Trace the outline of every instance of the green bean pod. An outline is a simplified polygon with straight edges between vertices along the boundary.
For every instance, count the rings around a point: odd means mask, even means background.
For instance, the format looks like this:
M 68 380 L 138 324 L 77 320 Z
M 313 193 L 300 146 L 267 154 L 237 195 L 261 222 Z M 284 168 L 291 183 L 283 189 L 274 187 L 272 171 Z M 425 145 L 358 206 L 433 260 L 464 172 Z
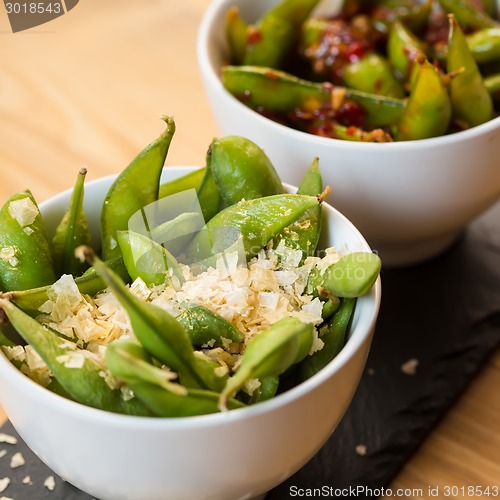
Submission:
M 342 79 L 345 86 L 351 89 L 368 93 L 402 99 L 406 96 L 403 86 L 393 73 L 390 64 L 384 56 L 376 53 L 369 53 L 357 61 L 345 66 L 342 71 Z
M 107 267 L 105 263 L 98 259 L 89 248 L 82 248 L 81 251 L 83 255 L 97 270 L 107 285 L 113 292 L 129 316 L 133 332 L 139 341 L 149 353 L 173 370 L 178 372 L 181 381 L 185 386 L 217 390 L 224 384 L 224 379 L 216 375 L 214 370 L 215 366 L 210 360 L 198 358 L 194 355 L 191 341 L 183 326 L 171 315 L 165 310 L 150 303 L 145 302 L 134 296 L 117 275 Z
M 222 344 L 222 339 L 226 339 L 231 341 L 239 343 L 243 342 L 243 335 L 234 325 L 219 315 L 202 306 L 193 306 L 186 309 L 179 315 L 176 318 L 183 326 L 191 339 L 193 346 L 198 347 L 209 344 L 213 341 L 215 346 Z
M 301 361 L 308 353 L 312 345 L 314 336 L 314 327 L 310 324 L 304 323 L 296 318 L 288 317 L 280 320 L 258 334 L 249 342 L 242 356 L 238 369 L 234 375 L 228 379 L 220 398 L 220 407 L 225 409 L 227 400 L 232 397 L 251 379 L 272 376 L 278 376 L 291 366 Z M 304 349 L 305 344 L 309 349 Z
M 439 3 L 443 9 L 450 14 L 453 14 L 458 22 L 462 27 L 475 30 L 500 26 L 500 23 L 494 19 L 486 12 L 477 8 L 471 0 L 439 0 Z
M 159 192 L 159 199 L 190 189 L 198 189 L 200 185 L 205 174 L 206 167 L 203 167 L 196 170 L 178 178 L 165 182 L 160 185 Z
M 226 137 L 214 139 L 211 144 L 208 154 L 211 158 L 210 162 L 214 178 L 221 196 L 226 205 L 232 205 L 244 199 L 248 200 L 283 193 L 282 183 L 270 159 L 258 145 L 246 138 L 238 136 L 226 136 Z
M 459 120 L 472 127 L 490 120 L 493 116 L 493 101 L 483 82 L 482 76 L 470 51 L 465 37 L 453 14 L 449 14 L 450 28 L 447 57 L 447 70 L 449 74 L 464 68 L 462 72 L 450 81 L 450 94 L 454 118 Z
M 356 299 L 352 298 L 342 298 L 339 308 L 329 322 L 326 328 L 323 328 L 320 337 L 323 342 L 323 348 L 306 357 L 298 366 L 299 379 L 302 381 L 309 378 L 322 369 L 333 359 L 337 356 L 344 346 L 346 341 L 346 335 L 355 307 Z
M 422 54 L 418 60 L 419 72 L 414 83 L 407 107 L 401 118 L 396 134 L 397 140 L 403 141 L 424 139 L 443 135 L 448 128 L 451 120 L 452 110 L 448 91 L 444 85 L 442 79 L 434 65 L 430 64 Z
M 161 369 L 150 364 L 150 359 L 146 351 L 132 341 L 114 341 L 106 350 L 106 361 L 109 369 L 113 376 L 127 384 L 132 390 L 138 399 L 158 417 L 183 417 L 215 413 L 219 411 L 218 404 L 219 394 L 215 392 L 201 389 L 187 388 L 178 384 L 170 382 L 166 373 Z M 228 402 L 228 409 L 244 408 L 244 404 L 231 398 Z
M 313 112 L 325 107 L 332 107 L 336 109 L 347 99 L 354 101 L 362 107 L 366 113 L 366 124 L 376 127 L 396 124 L 406 106 L 405 100 L 371 94 L 335 86 L 330 83 L 317 83 L 302 79 L 285 72 L 263 67 L 245 66 L 224 66 L 222 70 L 222 81 L 225 88 L 236 97 L 241 99 L 243 103 L 255 109 L 260 107 L 266 110 L 287 113 L 297 109 Z
M 27 290 L 13 291 L 9 293 L 11 300 L 24 311 L 33 316 L 40 314 L 39 307 L 48 300 L 48 292 L 53 284 Z M 93 296 L 104 289 L 106 285 L 94 267 L 90 267 L 86 272 L 74 280 L 81 293 Z M 123 281 L 128 282 L 130 278 L 121 256 L 117 258 L 106 262 L 106 265 L 119 275 Z
M 168 270 L 172 269 L 174 274 L 178 279 L 182 280 L 182 273 L 175 258 L 169 253 L 167 249 L 153 240 L 141 234 L 131 231 L 117 231 L 117 239 L 126 269 L 132 280 L 140 278 L 148 285 L 160 285 L 169 280 Z
M 238 7 L 233 6 L 227 11 L 225 21 L 226 39 L 230 49 L 232 64 L 242 64 L 246 53 L 247 45 L 247 39 L 248 25 L 241 17 Z
M 209 221 L 206 226 L 207 234 L 201 233 L 197 234 L 190 244 L 186 252 L 190 262 L 198 262 L 212 257 L 230 248 L 241 238 L 247 260 L 254 256 L 267 245 L 269 241 L 304 213 L 308 209 L 319 205 L 322 200 L 317 197 L 294 194 L 281 194 L 250 200 L 245 200 L 224 209 Z M 208 236 L 208 240 L 204 237 Z
M 102 256 L 106 260 L 119 256 L 120 251 L 116 239 L 116 231 L 128 229 L 128 220 L 133 214 L 149 204 L 158 200 L 160 177 L 175 129 L 175 124 L 172 117 L 162 117 L 167 126 L 166 131 L 156 140 L 140 152 L 124 171 L 116 178 L 105 197 L 101 213 L 101 224 Z
M 318 296 L 328 297 L 332 294 L 334 297 L 351 298 L 356 298 L 368 292 L 372 287 L 380 273 L 381 267 L 381 260 L 377 255 L 369 252 L 353 252 L 342 257 L 335 263 L 331 265 L 322 272 L 315 268 L 311 273 L 307 287 L 308 292 Z
M 286 247 L 302 251 L 303 255 L 302 262 L 306 257 L 315 254 L 321 231 L 322 217 L 322 209 L 320 204 L 307 210 L 289 226 L 288 226 L 273 239 L 273 247 L 276 248 L 282 240 Z M 323 186 L 321 173 L 319 169 L 318 159 L 316 156 L 313 160 L 302 180 L 297 191 L 298 194 L 313 196 L 321 193 Z
M 0 306 L 16 330 L 33 348 L 43 359 L 59 383 L 70 396 L 76 401 L 88 406 L 112 412 L 133 415 L 151 415 L 150 411 L 137 399 L 125 400 L 122 396 L 120 391 L 111 389 L 101 375 L 102 367 L 97 364 L 89 358 L 83 357 L 83 366 L 79 368 L 71 368 L 66 366 L 60 357 L 68 354 L 66 346 L 70 341 L 62 341 L 60 336 L 25 313 L 14 304 L 4 298 L 0 298 Z M 68 351 L 78 353 L 80 350 L 75 343 L 74 350 Z
M 25 290 L 53 283 L 56 279 L 54 271 L 49 242 L 43 219 L 33 196 L 28 190 L 14 195 L 7 200 L 0 211 L 0 287 L 3 291 L 18 290 Z
M 71 197 L 69 207 L 63 218 L 57 228 L 54 236 L 52 240 L 52 254 L 56 276 L 60 276 L 63 274 L 71 274 L 74 276 L 79 276 L 85 271 L 86 265 L 77 259 L 74 254 L 75 249 L 81 245 L 90 245 L 91 238 L 87 220 L 83 209 L 84 193 L 84 185 L 85 177 L 87 172 L 86 168 L 82 168 L 79 173 Z

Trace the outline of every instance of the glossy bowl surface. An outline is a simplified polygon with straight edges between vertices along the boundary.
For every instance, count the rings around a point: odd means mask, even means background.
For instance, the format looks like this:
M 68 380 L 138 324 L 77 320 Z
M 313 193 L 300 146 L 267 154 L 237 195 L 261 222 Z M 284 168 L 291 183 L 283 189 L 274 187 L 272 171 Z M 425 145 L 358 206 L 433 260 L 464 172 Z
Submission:
M 354 223 L 381 257 L 385 265 L 408 265 L 433 257 L 451 244 L 467 223 L 491 206 L 500 196 L 500 169 L 498 164 L 500 152 L 500 117 L 469 130 L 446 136 L 424 140 L 382 144 L 350 142 L 319 137 L 289 128 L 262 116 L 245 106 L 225 90 L 220 80 L 220 68 L 227 60 L 228 51 L 224 33 L 224 14 L 230 6 L 236 5 L 247 22 L 254 21 L 278 0 L 214 0 L 206 12 L 199 29 L 197 48 L 199 66 L 209 101 L 221 135 L 242 135 L 252 140 L 265 149 L 283 180 L 297 185 L 314 156 L 318 156 L 324 180 L 333 190 L 329 201 Z
M 328 366 L 305 382 L 271 400 L 251 407 L 220 414 L 183 418 L 161 419 L 118 415 L 87 407 L 55 395 L 24 376 L 0 354 L 0 401 L 15 428 L 33 451 L 62 478 L 101 500 L 192 500 L 203 499 L 226 500 L 247 499 L 261 495 L 293 474 L 321 448 L 340 421 L 352 398 L 365 365 L 380 304 L 381 288 L 379 279 L 371 292 L 358 300 L 349 339 L 344 349 Z M 356 228 L 340 213 L 325 203 L 322 245 L 336 246 L 340 249 L 370 251 L 369 246 Z M 96 238 L 100 211 L 106 192 L 113 180 L 113 175 L 86 184 L 85 209 Z M 65 211 L 70 195 L 70 191 L 66 191 L 39 205 L 51 232 Z M 189 172 L 189 167 L 167 167 L 164 172 L 164 181 Z

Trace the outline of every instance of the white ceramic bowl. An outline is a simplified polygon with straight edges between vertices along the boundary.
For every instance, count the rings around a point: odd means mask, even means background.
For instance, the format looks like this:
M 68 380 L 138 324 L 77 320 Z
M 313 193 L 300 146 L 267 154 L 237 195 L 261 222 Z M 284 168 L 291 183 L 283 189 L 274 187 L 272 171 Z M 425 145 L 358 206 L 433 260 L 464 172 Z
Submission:
M 380 304 L 381 289 L 379 279 L 370 293 L 358 300 L 349 339 L 344 349 L 327 367 L 305 382 L 271 400 L 251 407 L 220 414 L 183 418 L 162 419 L 117 415 L 80 405 L 52 393 L 28 379 L 0 354 L 0 401 L 15 428 L 33 451 L 62 478 L 101 500 L 189 500 L 206 499 L 227 500 L 248 499 L 262 494 L 286 479 L 307 462 L 322 446 L 338 424 L 353 396 L 365 364 Z M 323 245 L 369 251 L 369 246 L 355 227 L 342 214 L 324 203 L 324 220 Z M 86 184 L 85 207 L 91 227 L 98 229 L 100 209 L 106 192 L 114 177 L 107 177 Z M 41 210 L 51 232 L 67 206 L 71 192 L 67 191 L 41 204 Z M 168 167 L 164 173 L 164 180 L 186 173 L 188 168 Z
M 333 189 L 330 201 L 358 227 L 372 247 L 379 253 L 385 265 L 403 265 L 420 261 L 435 255 L 447 247 L 456 237 L 465 225 L 495 202 L 500 197 L 500 169 L 497 164 L 500 151 L 500 117 L 467 131 L 443 137 L 416 141 L 378 144 L 349 142 L 319 137 L 292 129 L 274 122 L 249 109 L 224 89 L 219 78 L 221 66 L 227 61 L 227 46 L 223 29 L 225 12 L 232 5 L 238 6 L 244 19 L 251 23 L 279 0 L 214 0 L 206 12 L 199 31 L 197 49 L 200 70 L 212 109 L 222 135 L 242 135 L 252 140 L 265 149 L 283 180 L 295 184 L 299 183 L 302 175 L 314 156 L 318 156 L 324 179 Z

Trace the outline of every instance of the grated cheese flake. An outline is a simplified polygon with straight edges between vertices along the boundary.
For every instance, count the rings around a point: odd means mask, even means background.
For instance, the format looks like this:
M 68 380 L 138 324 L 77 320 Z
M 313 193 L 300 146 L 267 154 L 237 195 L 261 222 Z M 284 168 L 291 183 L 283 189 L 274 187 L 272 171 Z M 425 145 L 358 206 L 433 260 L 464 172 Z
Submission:
M 11 481 L 10 478 L 6 477 L 1 479 L 0 480 L 0 493 L 4 492 L 6 490 L 9 485 Z
M 7 450 L 3 449 L 4 450 L 0 450 L 0 458 L 3 458 L 8 453 Z
M 25 197 L 11 202 L 8 207 L 8 211 L 12 218 L 17 221 L 20 226 L 23 227 L 31 225 L 35 220 L 39 212 L 38 208 L 29 197 Z
M 18 443 L 17 439 L 13 436 L 7 434 L 1 433 L 0 433 L 0 443 L 5 443 L 14 445 Z
M 54 476 L 50 475 L 52 476 L 47 477 L 44 482 L 44 486 L 50 491 L 52 491 L 54 490 L 56 485 L 55 482 Z
M 20 467 L 24 465 L 25 464 L 25 460 L 21 452 L 17 452 L 11 457 L 10 466 L 12 469 Z
M 9 264 L 13 267 L 17 266 L 19 262 L 18 258 L 16 256 L 16 248 L 14 247 L 3 247 L 0 251 L 0 259 L 5 262 Z
M 33 484 L 31 480 L 31 478 L 28 474 L 28 476 L 26 476 L 22 479 L 22 483 L 25 484 L 33 485 L 31 484 Z

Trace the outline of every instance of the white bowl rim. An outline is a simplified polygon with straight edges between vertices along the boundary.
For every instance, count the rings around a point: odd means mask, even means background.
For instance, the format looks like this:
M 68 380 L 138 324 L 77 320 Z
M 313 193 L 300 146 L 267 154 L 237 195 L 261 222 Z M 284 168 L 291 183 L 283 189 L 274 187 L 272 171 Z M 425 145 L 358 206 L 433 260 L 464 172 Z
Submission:
M 359 322 L 355 329 L 351 332 L 351 337 L 339 354 L 315 375 L 269 400 L 243 408 L 218 413 L 187 417 L 172 417 L 166 418 L 137 416 L 114 413 L 92 407 L 70 400 L 52 392 L 30 379 L 11 364 L 0 348 L 0 374 L 5 373 L 8 378 L 15 378 L 16 382 L 30 391 L 34 399 L 54 408 L 60 409 L 84 419 L 123 428 L 158 430 L 167 428 L 174 430 L 188 429 L 202 425 L 208 427 L 225 425 L 229 422 L 261 415 L 287 405 L 307 394 L 314 386 L 321 385 L 334 373 L 340 370 L 355 354 L 370 335 L 375 326 L 381 302 L 381 281 L 380 276 L 370 292 L 359 299 L 370 303 L 371 307 L 363 323 Z M 358 230 L 345 216 L 325 201 L 323 206 L 353 230 L 368 250 L 370 247 Z M 40 203 L 41 212 L 46 205 L 71 194 L 73 188 L 69 188 Z M 86 182 L 86 188 L 102 183 L 110 182 L 118 174 L 112 174 Z M 200 167 L 186 166 L 166 166 L 164 170 L 193 170 Z M 292 189 L 298 189 L 287 183 L 282 184 Z
M 233 0 L 214 0 L 206 10 L 199 28 L 196 46 L 198 61 L 201 71 L 207 78 L 211 85 L 224 95 L 247 116 L 257 120 L 264 126 L 275 127 L 284 134 L 290 134 L 290 140 L 306 140 L 319 146 L 333 146 L 345 149 L 389 151 L 403 151 L 436 146 L 451 146 L 457 142 L 477 137 L 500 127 L 500 115 L 486 122 L 466 130 L 442 136 L 412 141 L 398 141 L 387 143 L 378 143 L 347 141 L 338 139 L 326 138 L 291 128 L 276 122 L 258 113 L 245 105 L 224 88 L 216 70 L 211 64 L 208 50 L 212 27 L 222 14 L 224 9 Z M 404 168 L 404 163 L 400 166 Z

